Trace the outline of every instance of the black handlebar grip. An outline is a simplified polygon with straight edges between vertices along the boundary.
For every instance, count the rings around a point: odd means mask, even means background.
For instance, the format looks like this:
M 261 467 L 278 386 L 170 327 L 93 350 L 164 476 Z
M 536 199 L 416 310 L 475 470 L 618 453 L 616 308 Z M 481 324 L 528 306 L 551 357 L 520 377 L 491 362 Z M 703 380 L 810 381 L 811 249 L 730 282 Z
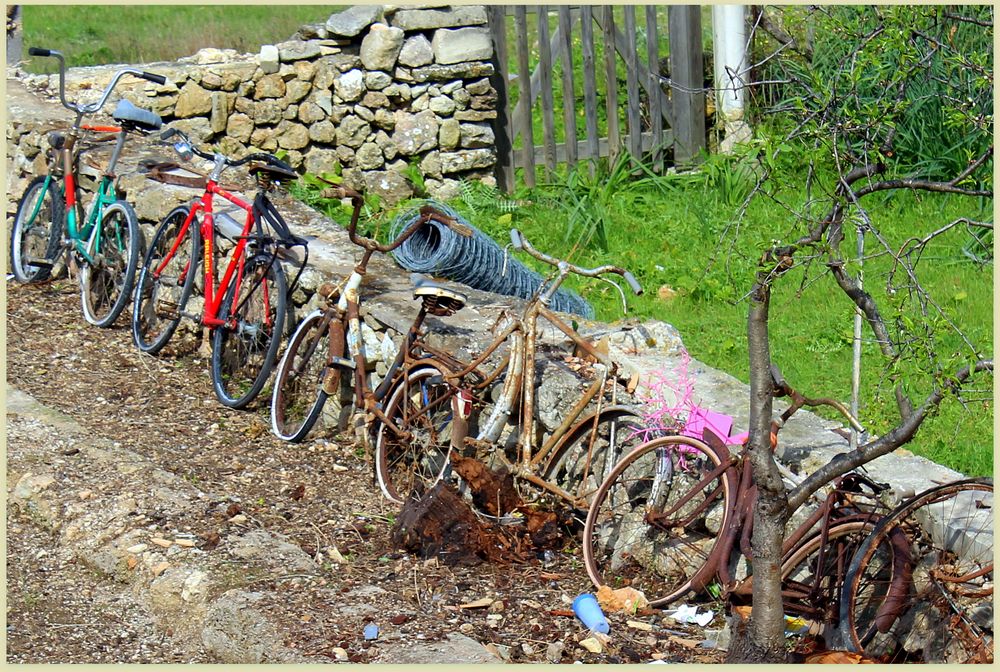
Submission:
M 29 55 L 34 56 L 39 56 L 46 57 L 51 56 L 51 50 L 47 49 L 40 48 L 34 47 L 30 47 L 28 50 Z
M 138 75 L 142 78 L 159 85 L 164 85 L 166 82 L 166 77 L 152 73 L 146 72 L 142 72 Z
M 175 128 L 168 128 L 162 132 L 160 137 L 162 141 L 168 140 L 179 133 L 179 130 Z
M 632 274 L 631 272 L 625 271 L 623 275 L 624 278 L 630 286 L 636 296 L 643 294 L 643 289 Z

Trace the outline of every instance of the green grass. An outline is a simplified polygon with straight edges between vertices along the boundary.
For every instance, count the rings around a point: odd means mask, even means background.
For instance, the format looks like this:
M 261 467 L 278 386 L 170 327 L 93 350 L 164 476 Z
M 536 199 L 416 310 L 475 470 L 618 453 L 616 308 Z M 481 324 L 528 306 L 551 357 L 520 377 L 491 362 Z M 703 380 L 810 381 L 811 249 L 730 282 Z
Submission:
M 32 46 L 61 50 L 66 57 L 68 66 L 120 63 L 135 64 L 171 60 L 192 54 L 204 47 L 229 48 L 248 53 L 257 53 L 261 45 L 288 40 L 302 24 L 323 22 L 340 6 L 304 5 L 221 5 L 217 6 L 113 5 L 24 5 L 22 9 L 25 52 Z M 28 67 L 31 72 L 57 72 L 55 59 L 31 58 Z

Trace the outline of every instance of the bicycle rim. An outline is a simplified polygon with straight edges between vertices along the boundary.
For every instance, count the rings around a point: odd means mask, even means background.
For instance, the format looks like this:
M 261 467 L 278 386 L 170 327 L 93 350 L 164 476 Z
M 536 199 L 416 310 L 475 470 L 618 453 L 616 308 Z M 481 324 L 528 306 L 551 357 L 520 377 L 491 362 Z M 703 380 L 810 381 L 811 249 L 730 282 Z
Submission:
M 597 490 L 587 516 L 583 541 L 584 559 L 588 574 L 595 586 L 607 585 L 613 588 L 628 586 L 641 590 L 653 606 L 666 604 L 695 588 L 692 581 L 705 572 L 707 563 L 728 520 L 732 496 L 729 479 L 723 471 L 699 487 L 699 483 L 722 463 L 718 455 L 704 443 L 686 437 L 670 436 L 647 442 L 624 457 Z
M 133 341 L 140 350 L 148 354 L 155 354 L 162 350 L 170 340 L 180 321 L 180 312 L 184 310 L 193 291 L 199 268 L 201 244 L 197 220 L 193 219 L 185 235 L 185 240 L 180 240 L 176 250 L 158 276 L 155 271 L 161 266 L 175 244 L 189 211 L 186 207 L 179 207 L 169 213 L 159 225 L 148 250 L 136 285 L 132 319 Z
M 451 434 L 453 389 L 441 380 L 441 371 L 433 366 L 423 365 L 406 373 L 387 391 L 384 414 L 405 434 L 399 437 L 381 422 L 375 430 L 375 465 L 377 480 L 383 495 L 395 504 L 402 504 L 417 486 L 426 490 L 441 478 L 449 464 Z
M 239 297 L 235 295 L 236 283 L 231 284 L 220 309 L 220 314 L 227 317 L 229 324 L 214 329 L 211 363 L 213 386 L 220 402 L 231 408 L 243 408 L 256 398 L 265 385 L 275 360 L 286 313 L 286 288 L 284 275 L 277 261 L 266 254 L 251 258 L 246 262 L 241 280 Z
M 314 311 L 302 321 L 291 338 L 277 369 L 272 395 L 271 406 L 272 430 L 281 439 L 292 442 L 299 442 L 307 435 L 322 411 L 327 395 L 323 388 L 323 381 L 327 371 L 327 364 L 330 353 L 330 323 L 321 311 Z M 336 356 L 343 356 L 343 342 L 341 341 Z
M 59 196 L 55 178 L 50 179 L 46 186 L 46 176 L 37 176 L 28 185 L 19 203 L 11 231 L 10 255 L 12 272 L 17 280 L 22 283 L 43 281 L 50 276 L 53 263 L 58 254 L 63 225 L 64 207 Z
M 843 600 L 848 642 L 870 656 L 887 662 L 982 663 L 993 661 L 993 550 L 992 481 L 987 478 L 950 484 L 934 488 L 900 505 L 879 524 L 856 555 L 849 571 Z M 893 542 L 902 536 L 904 543 Z
M 84 262 L 80 277 L 82 306 L 86 321 L 99 327 L 110 327 L 121 313 L 131 297 L 140 246 L 138 222 L 131 206 L 123 202 L 115 202 L 106 207 L 100 219 L 98 247 L 95 251 L 95 264 Z

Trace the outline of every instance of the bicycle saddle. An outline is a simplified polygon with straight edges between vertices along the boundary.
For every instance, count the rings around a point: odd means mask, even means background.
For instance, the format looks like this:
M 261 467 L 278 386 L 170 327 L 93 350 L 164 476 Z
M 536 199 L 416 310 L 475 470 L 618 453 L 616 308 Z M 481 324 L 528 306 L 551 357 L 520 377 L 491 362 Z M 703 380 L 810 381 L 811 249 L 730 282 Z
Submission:
M 299 175 L 293 171 L 282 168 L 271 164 L 260 162 L 253 162 L 247 171 L 254 176 L 259 173 L 263 173 L 274 181 L 297 180 Z
M 463 307 L 467 301 L 466 297 L 443 286 L 428 280 L 420 280 L 414 290 L 414 299 L 420 298 L 428 313 L 439 316 L 449 316 L 455 313 Z
M 140 108 L 129 101 L 121 98 L 112 114 L 113 119 L 123 124 L 131 125 L 138 129 L 151 132 L 159 129 L 162 125 L 162 121 L 159 116 L 151 111 Z

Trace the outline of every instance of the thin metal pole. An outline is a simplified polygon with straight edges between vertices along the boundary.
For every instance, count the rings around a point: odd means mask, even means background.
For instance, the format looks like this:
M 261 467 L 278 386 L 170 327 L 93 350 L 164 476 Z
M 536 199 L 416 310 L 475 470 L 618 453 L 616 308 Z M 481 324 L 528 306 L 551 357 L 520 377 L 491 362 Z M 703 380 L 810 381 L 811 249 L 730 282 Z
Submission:
M 855 418 L 859 418 L 859 405 L 861 366 L 862 342 L 863 316 L 861 309 L 856 306 L 854 318 L 853 363 L 852 380 L 851 413 Z M 858 283 L 858 289 L 863 288 L 863 269 L 865 224 L 859 223 L 857 230 Z M 852 450 L 857 449 L 859 442 L 859 435 L 857 429 L 851 427 L 850 446 Z

